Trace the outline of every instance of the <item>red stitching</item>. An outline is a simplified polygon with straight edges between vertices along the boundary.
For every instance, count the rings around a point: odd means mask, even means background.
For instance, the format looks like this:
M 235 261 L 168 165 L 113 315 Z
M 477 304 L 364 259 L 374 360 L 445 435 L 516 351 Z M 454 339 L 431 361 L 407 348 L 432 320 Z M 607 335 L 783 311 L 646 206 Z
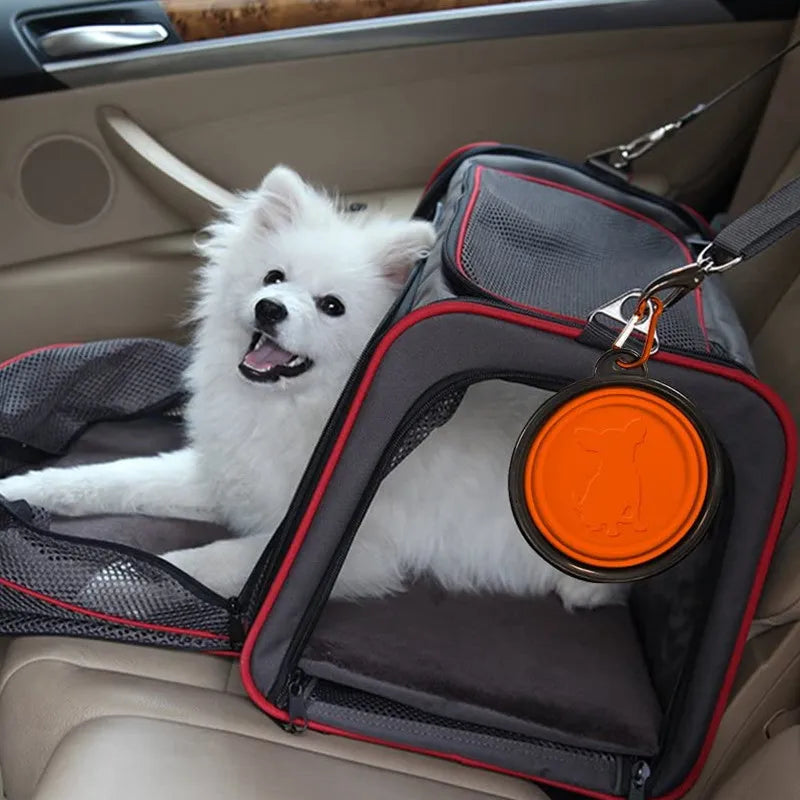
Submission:
M 37 353 L 55 349 L 59 349 L 81 345 L 81 343 L 58 343 L 35 348 L 12 357 L 0 363 L 0 370 L 1 370 L 21 360 Z
M 228 640 L 226 636 L 205 631 L 186 629 L 138 621 L 106 614 L 65 602 L 20 585 L 4 578 L 0 578 L 0 585 L 63 609 L 116 624 L 158 631 L 168 633 L 173 633 L 217 640 Z
M 454 159 L 471 149 L 484 146 L 498 146 L 500 142 L 492 141 L 479 141 L 464 145 L 453 151 L 440 162 L 435 168 L 423 191 L 423 195 L 427 192 L 432 185 L 439 176 Z

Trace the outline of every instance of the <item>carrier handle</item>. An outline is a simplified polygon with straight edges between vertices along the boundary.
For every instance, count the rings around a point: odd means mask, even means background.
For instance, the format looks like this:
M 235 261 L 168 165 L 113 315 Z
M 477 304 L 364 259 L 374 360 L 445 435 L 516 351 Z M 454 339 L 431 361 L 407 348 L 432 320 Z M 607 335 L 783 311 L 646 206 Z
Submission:
M 611 347 L 621 350 L 635 330 L 646 336 L 646 344 L 642 354 L 641 364 L 658 348 L 653 348 L 658 320 L 661 314 L 699 286 L 710 275 L 722 273 L 764 251 L 800 225 L 800 175 L 738 217 L 721 231 L 702 251 L 694 262 L 673 269 L 656 278 L 642 290 L 634 290 L 625 297 L 637 297 L 638 301 L 632 317 L 621 320 L 626 324 Z M 613 303 L 591 312 L 589 323 L 598 313 L 617 318 L 615 314 L 610 312 Z
M 652 281 L 641 293 L 639 307 L 643 308 L 652 298 L 666 291 L 670 293 L 662 299 L 666 310 L 699 286 L 708 275 L 722 273 L 764 251 L 800 225 L 800 175 L 738 217 L 721 231 L 702 251 L 694 262 L 670 271 Z
M 635 138 L 629 142 L 613 146 L 590 154 L 586 159 L 587 163 L 605 170 L 628 172 L 632 162 L 651 150 L 666 139 L 670 138 L 692 121 L 748 83 L 800 45 L 800 37 L 798 37 L 756 69 L 731 85 L 707 102 L 700 103 L 681 116 Z
M 730 262 L 735 259 L 744 260 L 751 258 L 774 244 L 800 224 L 800 177 L 797 177 L 738 217 L 724 228 L 713 240 L 708 256 L 716 266 L 709 271 L 722 271 L 726 262 Z

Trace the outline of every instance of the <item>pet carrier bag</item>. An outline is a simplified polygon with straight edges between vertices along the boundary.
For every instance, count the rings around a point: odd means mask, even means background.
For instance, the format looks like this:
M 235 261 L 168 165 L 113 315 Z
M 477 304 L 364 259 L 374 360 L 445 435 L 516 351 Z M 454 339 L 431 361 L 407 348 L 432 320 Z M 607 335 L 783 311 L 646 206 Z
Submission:
M 63 520 L 22 502 L 0 501 L 0 632 L 6 635 L 62 634 L 241 655 L 243 679 L 252 700 L 291 731 L 318 730 L 395 746 L 529 778 L 596 797 L 678 797 L 697 774 L 725 704 L 788 499 L 795 466 L 793 425 L 782 403 L 756 379 L 745 337 L 714 270 L 758 252 L 796 224 L 800 215 L 797 181 L 716 236 L 688 209 L 629 185 L 617 169 L 680 127 L 676 122 L 580 166 L 520 148 L 488 144 L 463 148 L 441 165 L 423 196 L 416 215 L 435 220 L 439 237 L 429 257 L 416 270 L 359 361 L 328 422 L 287 513 L 239 597 L 224 599 L 146 550 L 156 528 L 163 553 L 230 535 L 215 525 L 121 516 Z M 599 363 L 598 381 L 625 381 L 679 409 L 702 476 L 684 535 L 616 572 L 614 562 L 586 572 L 586 553 L 571 553 L 543 537 L 527 495 L 527 466 L 540 440 L 536 405 L 518 446 L 523 470 L 510 469 L 509 493 L 523 534 L 540 554 L 564 570 L 601 580 L 635 579 L 628 604 L 571 613 L 557 599 L 451 594 L 421 580 L 394 597 L 355 603 L 327 602 L 331 588 L 381 480 L 454 414 L 468 386 L 486 380 L 520 381 L 549 394 L 546 411 L 591 377 Z M 42 466 L 156 453 L 180 447 L 185 348 L 151 339 L 49 347 L 0 364 L 0 475 Z M 627 349 L 603 355 L 624 338 L 648 364 L 623 376 L 617 360 L 630 367 Z
M 790 493 L 795 467 L 793 423 L 781 401 L 755 378 L 746 339 L 715 272 L 754 255 L 800 221 L 800 178 L 714 236 L 705 224 L 680 206 L 633 188 L 616 175 L 513 147 L 481 145 L 460 150 L 441 167 L 422 198 L 417 214 L 436 219 L 437 242 L 364 352 L 328 424 L 265 563 L 266 599 L 251 627 L 241 659 L 245 683 L 253 700 L 291 731 L 311 729 L 377 742 L 531 778 L 597 797 L 678 797 L 690 784 L 721 716 Z M 525 383 L 551 393 L 548 419 L 588 382 L 649 392 L 654 384 L 696 436 L 705 476 L 685 536 L 615 572 L 613 564 L 581 573 L 581 564 L 539 539 L 536 549 L 561 569 L 596 580 L 634 580 L 628 604 L 569 613 L 556 599 L 449 593 L 419 580 L 400 595 L 351 603 L 327 600 L 380 481 L 453 415 L 469 385 L 495 379 Z M 657 480 L 686 482 L 696 456 L 684 449 Z M 643 349 L 654 354 L 635 380 L 623 372 Z M 642 508 L 658 485 L 641 473 Z M 606 488 L 612 494 L 633 478 L 624 472 Z M 523 434 L 517 449 L 531 453 L 534 436 Z M 511 469 L 511 500 L 523 497 Z M 626 337 L 636 352 L 612 349 Z M 636 540 L 633 524 L 620 542 Z

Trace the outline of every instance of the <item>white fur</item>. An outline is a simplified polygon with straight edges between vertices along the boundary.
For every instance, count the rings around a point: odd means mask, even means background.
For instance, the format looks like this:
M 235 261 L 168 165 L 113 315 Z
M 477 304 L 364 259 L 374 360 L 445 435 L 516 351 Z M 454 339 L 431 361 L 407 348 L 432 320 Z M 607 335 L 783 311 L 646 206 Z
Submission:
M 34 472 L 0 481 L 0 493 L 65 514 L 130 513 L 212 520 L 228 525 L 240 538 L 165 555 L 168 560 L 224 595 L 237 593 L 285 511 L 326 420 L 360 352 L 397 293 L 411 266 L 433 242 L 433 228 L 426 222 L 366 219 L 338 213 L 330 199 L 310 188 L 291 170 L 278 166 L 264 180 L 259 190 L 242 197 L 226 218 L 211 227 L 195 316 L 198 324 L 188 381 L 192 396 L 186 413 L 191 448 L 175 453 L 103 464 Z M 510 454 L 519 430 L 546 394 L 523 386 L 491 381 L 471 388 L 451 423 L 436 431 L 384 481 L 355 539 L 334 590 L 334 596 L 353 598 L 399 591 L 409 577 L 430 573 L 448 589 L 539 594 L 555 591 L 568 607 L 597 605 L 622 599 L 620 587 L 585 583 L 562 574 L 541 560 L 523 539 L 511 515 L 506 486 Z M 281 301 L 289 315 L 278 327 L 278 340 L 286 350 L 312 357 L 314 365 L 306 374 L 272 383 L 251 383 L 239 374 L 238 367 L 254 331 L 254 304 L 263 297 Z M 341 317 L 325 317 L 315 306 L 314 298 L 331 293 L 343 300 L 347 312 Z M 262 286 L 263 275 L 279 267 L 287 274 L 285 283 Z

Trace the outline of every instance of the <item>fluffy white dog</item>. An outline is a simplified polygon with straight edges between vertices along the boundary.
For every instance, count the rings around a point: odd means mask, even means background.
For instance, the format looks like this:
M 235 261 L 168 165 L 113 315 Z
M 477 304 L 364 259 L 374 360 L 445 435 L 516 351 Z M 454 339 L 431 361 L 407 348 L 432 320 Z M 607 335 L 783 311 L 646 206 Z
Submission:
M 216 521 L 226 525 L 239 537 L 165 555 L 166 559 L 223 595 L 236 595 L 285 512 L 313 448 L 354 363 L 415 264 L 435 240 L 433 227 L 426 222 L 368 218 L 340 213 L 330 199 L 307 185 L 290 168 L 276 167 L 255 191 L 242 197 L 224 218 L 210 228 L 195 315 L 198 325 L 188 380 L 191 396 L 186 415 L 190 445 L 181 451 L 108 463 L 30 472 L 0 480 L 0 493 L 69 516 L 117 513 Z M 522 594 L 557 593 L 567 607 L 589 607 L 621 599 L 620 587 L 583 582 L 564 575 L 543 561 L 524 541 L 512 517 L 507 494 L 507 470 L 515 438 L 544 394 L 526 387 L 494 381 L 471 387 L 453 420 L 435 432 L 384 481 L 353 543 L 334 590 L 334 596 L 350 598 L 380 595 L 401 590 L 408 579 L 427 573 L 450 590 L 501 591 Z

